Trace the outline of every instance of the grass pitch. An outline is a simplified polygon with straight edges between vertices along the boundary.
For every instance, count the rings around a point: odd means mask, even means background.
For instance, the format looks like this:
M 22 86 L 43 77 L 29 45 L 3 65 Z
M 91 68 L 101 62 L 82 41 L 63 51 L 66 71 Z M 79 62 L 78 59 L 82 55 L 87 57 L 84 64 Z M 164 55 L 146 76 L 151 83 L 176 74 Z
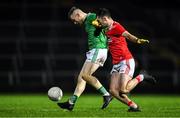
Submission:
M 101 110 L 100 108 L 102 104 L 102 98 L 99 94 L 95 95 L 89 94 L 84 94 L 79 98 L 75 107 L 73 111 L 69 112 L 70 111 L 63 110 L 58 107 L 55 102 L 50 101 L 47 96 L 48 95 L 42 94 L 0 94 L 0 117 L 180 117 L 180 95 L 150 95 L 146 94 L 132 95 L 129 97 L 131 98 L 140 105 L 142 112 L 138 112 L 134 113 L 130 112 L 127 112 L 128 107 L 121 103 L 115 99 L 111 102 L 109 106 L 105 110 Z M 60 101 L 66 101 L 70 95 L 64 95 L 62 100 Z

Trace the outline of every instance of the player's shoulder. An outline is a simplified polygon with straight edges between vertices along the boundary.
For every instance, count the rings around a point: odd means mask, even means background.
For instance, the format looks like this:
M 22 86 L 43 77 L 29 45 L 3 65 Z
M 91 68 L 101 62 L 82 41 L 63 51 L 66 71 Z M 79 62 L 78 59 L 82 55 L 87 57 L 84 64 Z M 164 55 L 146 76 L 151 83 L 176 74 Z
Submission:
M 112 27 L 112 28 L 116 28 L 120 27 L 120 23 L 119 23 L 115 21 L 114 20 Z
M 116 26 L 121 26 L 121 24 L 119 22 L 115 21 L 114 21 L 113 25 Z
M 87 19 L 91 21 L 92 20 L 96 19 L 96 14 L 94 13 L 89 12 L 87 15 Z
M 87 17 L 95 17 L 96 19 L 96 14 L 91 12 L 90 11 L 87 15 Z
M 117 28 L 124 28 L 123 25 L 122 26 L 119 22 L 115 21 L 114 20 L 113 26 Z

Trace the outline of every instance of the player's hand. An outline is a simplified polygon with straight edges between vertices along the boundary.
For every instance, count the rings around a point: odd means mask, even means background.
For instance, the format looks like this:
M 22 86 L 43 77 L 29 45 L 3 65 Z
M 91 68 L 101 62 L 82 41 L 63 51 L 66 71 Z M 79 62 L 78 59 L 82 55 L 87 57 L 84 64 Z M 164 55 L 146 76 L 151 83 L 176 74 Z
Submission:
M 149 40 L 143 39 L 137 39 L 137 43 L 140 44 L 149 43 Z
M 93 22 L 92 20 L 92 25 L 96 27 L 101 27 L 101 25 L 97 19 L 96 18 Z

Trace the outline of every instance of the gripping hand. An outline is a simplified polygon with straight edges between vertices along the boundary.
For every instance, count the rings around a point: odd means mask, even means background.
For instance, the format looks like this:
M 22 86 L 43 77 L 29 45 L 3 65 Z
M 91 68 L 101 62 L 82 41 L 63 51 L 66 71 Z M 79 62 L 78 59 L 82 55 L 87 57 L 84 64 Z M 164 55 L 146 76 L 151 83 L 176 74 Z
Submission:
M 149 40 L 143 39 L 139 39 L 138 37 L 137 42 L 139 44 L 149 43 Z
M 101 27 L 101 25 L 97 19 L 96 18 L 93 22 L 92 20 L 92 25 L 96 27 Z
M 96 27 L 96 28 L 94 32 L 94 36 L 96 36 L 96 37 L 100 35 L 100 33 L 102 30 L 102 28 L 100 23 L 96 18 L 93 22 L 92 20 L 92 25 Z

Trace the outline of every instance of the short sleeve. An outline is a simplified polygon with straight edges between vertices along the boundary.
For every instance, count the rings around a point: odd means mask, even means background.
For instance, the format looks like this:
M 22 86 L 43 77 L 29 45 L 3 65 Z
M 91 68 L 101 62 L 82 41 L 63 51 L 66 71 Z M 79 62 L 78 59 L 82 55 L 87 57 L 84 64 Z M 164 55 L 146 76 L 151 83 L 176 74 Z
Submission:
M 118 22 L 116 26 L 115 24 L 115 29 L 118 33 L 119 35 L 123 35 L 121 34 L 127 30 L 120 24 Z

